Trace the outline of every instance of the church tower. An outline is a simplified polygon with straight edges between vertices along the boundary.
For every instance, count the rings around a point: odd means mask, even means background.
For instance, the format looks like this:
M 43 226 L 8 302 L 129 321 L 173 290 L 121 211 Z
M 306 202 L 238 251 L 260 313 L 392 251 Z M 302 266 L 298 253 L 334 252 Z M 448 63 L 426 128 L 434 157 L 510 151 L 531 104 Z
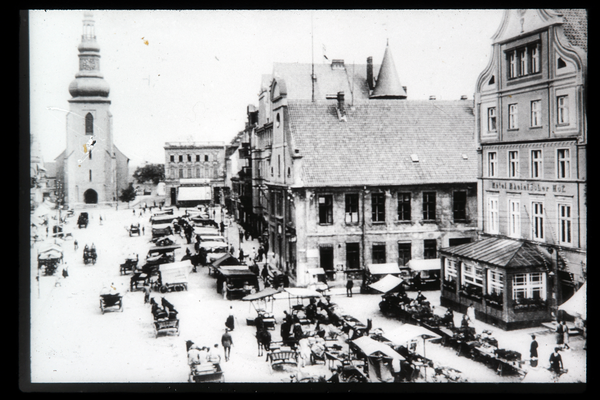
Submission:
M 79 70 L 68 88 L 72 98 L 68 100 L 70 104 L 66 127 L 67 145 L 62 159 L 66 203 L 74 204 L 95 204 L 115 201 L 118 196 L 120 187 L 126 185 L 127 171 L 128 159 L 121 154 L 113 144 L 112 117 L 110 111 L 109 86 L 100 70 L 100 48 L 96 41 L 94 21 L 92 12 L 84 12 L 82 39 L 78 46 Z

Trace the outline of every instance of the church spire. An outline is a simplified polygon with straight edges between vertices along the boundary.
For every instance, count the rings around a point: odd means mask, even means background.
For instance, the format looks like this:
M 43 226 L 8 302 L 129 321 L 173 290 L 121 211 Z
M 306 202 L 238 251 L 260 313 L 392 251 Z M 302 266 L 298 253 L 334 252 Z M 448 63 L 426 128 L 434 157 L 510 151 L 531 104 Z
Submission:
M 83 30 L 80 44 L 78 45 L 79 57 L 79 70 L 69 87 L 69 91 L 74 98 L 83 97 L 108 97 L 110 90 L 108 83 L 103 79 L 103 75 L 100 71 L 100 48 L 96 41 L 95 30 L 95 23 L 92 12 L 87 11 L 84 13 L 83 26 Z
M 376 99 L 406 99 L 407 97 L 406 91 L 400 82 L 389 45 L 389 39 L 388 39 L 382 63 L 379 72 L 375 87 L 370 97 Z

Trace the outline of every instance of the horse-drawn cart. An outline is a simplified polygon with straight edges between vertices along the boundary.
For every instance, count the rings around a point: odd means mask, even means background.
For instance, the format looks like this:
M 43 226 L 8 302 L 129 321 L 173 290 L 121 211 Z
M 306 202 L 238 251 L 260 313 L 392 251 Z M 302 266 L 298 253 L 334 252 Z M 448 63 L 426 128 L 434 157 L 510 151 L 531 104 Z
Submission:
M 137 267 L 139 259 L 140 258 L 136 255 L 137 256 L 130 255 L 130 256 L 126 258 L 125 262 L 122 264 L 120 264 L 120 275 L 124 275 L 130 272 L 134 272 Z
M 89 248 L 86 246 L 84 249 L 83 254 L 83 258 L 84 264 L 94 264 L 96 263 L 97 255 L 95 247 Z
M 139 236 L 141 235 L 141 228 L 139 223 L 135 224 L 131 224 L 128 230 L 129 234 L 130 237 L 136 234 Z
M 59 245 L 54 245 L 45 249 L 38 254 L 38 269 L 43 270 L 44 275 L 53 275 L 63 259 L 63 255 L 62 250 Z
M 247 325 L 252 326 L 257 326 L 257 329 L 263 327 L 267 329 L 274 330 L 275 328 L 276 321 L 273 314 L 273 305 L 274 301 L 273 296 L 280 291 L 272 288 L 266 288 L 259 292 L 247 295 L 241 299 L 244 301 L 250 301 L 254 308 L 258 316 L 254 318 L 246 318 Z

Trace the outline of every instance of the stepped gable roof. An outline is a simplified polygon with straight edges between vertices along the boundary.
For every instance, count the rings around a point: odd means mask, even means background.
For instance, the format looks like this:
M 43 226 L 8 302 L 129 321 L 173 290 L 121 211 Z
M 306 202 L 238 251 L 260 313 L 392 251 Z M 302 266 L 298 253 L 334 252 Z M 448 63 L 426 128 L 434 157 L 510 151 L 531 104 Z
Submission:
M 568 38 L 572 45 L 582 48 L 587 54 L 588 22 L 587 9 L 556 9 L 554 10 L 562 15 L 564 20 L 563 29 L 565 36 Z
M 369 99 L 369 90 L 366 79 L 366 64 L 347 64 L 342 68 L 333 68 L 331 64 L 314 64 L 314 70 L 316 77 L 314 88 L 315 92 L 314 100 L 325 100 L 327 95 L 334 95 L 341 91 L 345 93 L 346 99 L 350 101 L 353 92 L 354 100 Z M 279 77 L 284 79 L 287 87 L 287 99 L 299 99 L 312 100 L 312 85 L 311 81 L 312 65 L 309 63 L 273 63 L 273 77 Z M 373 70 L 377 71 L 378 66 L 374 65 Z
M 386 47 L 385 52 L 374 90 L 370 97 L 373 98 L 394 98 L 399 99 L 408 97 L 400 82 L 392 55 L 388 45 Z
M 543 254 L 537 249 L 535 245 L 522 241 L 500 238 L 489 238 L 474 242 L 440 249 L 441 252 L 482 262 L 506 268 L 516 268 L 547 265 L 547 261 Z
M 302 170 L 300 179 L 305 186 L 399 185 L 414 184 L 476 182 L 477 168 L 477 157 L 474 136 L 474 119 L 472 102 L 462 101 L 417 101 L 375 100 L 357 101 L 353 106 L 346 106 L 346 122 L 340 121 L 336 109 L 337 101 L 322 101 L 288 100 L 289 126 L 294 145 L 291 152 L 302 157 Z M 418 162 L 411 160 L 414 153 L 418 158 Z

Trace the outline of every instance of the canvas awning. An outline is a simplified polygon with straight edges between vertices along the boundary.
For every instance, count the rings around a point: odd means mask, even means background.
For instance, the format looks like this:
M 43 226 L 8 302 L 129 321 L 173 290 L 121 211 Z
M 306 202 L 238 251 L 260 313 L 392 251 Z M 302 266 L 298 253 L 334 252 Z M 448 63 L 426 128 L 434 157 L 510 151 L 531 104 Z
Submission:
M 270 297 L 280 292 L 280 290 L 277 290 L 271 287 L 268 287 L 259 292 L 245 296 L 245 297 L 241 299 L 244 301 L 251 301 L 258 300 Z
M 399 274 L 400 270 L 397 264 L 395 263 L 386 263 L 384 264 L 372 264 L 368 265 L 368 269 L 369 271 L 372 275 L 395 274 Z
M 369 285 L 372 288 L 383 293 L 386 293 L 394 289 L 402 283 L 403 279 L 396 277 L 392 275 L 386 275 L 385 277 L 376 282 Z
M 407 267 L 414 271 L 441 270 L 441 259 L 433 259 L 413 260 L 415 259 L 408 261 Z
M 325 272 L 323 268 L 311 268 L 307 269 L 308 274 L 313 275 L 321 275 L 325 274 Z
M 206 186 L 200 187 L 179 187 L 177 197 L 177 201 L 184 201 L 207 200 L 211 200 L 211 188 Z
M 389 346 L 381 342 L 376 341 L 367 336 L 363 336 L 351 342 L 357 347 L 368 357 L 385 356 L 392 359 L 404 360 L 404 357 L 403 357 Z
M 404 345 L 408 342 L 416 338 L 428 340 L 432 340 L 441 338 L 442 337 L 425 328 L 420 326 L 409 324 L 403 324 L 402 326 L 390 332 L 385 332 L 385 337 L 393 343 L 399 345 Z
M 189 260 L 165 264 L 160 265 L 159 270 L 161 275 L 161 279 L 163 283 L 167 284 L 174 283 L 188 283 L 188 278 L 189 272 L 192 266 Z
M 314 290 L 306 288 L 296 287 L 288 287 L 284 289 L 284 292 L 287 293 L 287 296 L 283 296 L 284 298 L 286 297 L 305 298 L 317 298 L 322 297 L 320 293 Z
M 559 306 L 559 309 L 564 311 L 573 316 L 580 315 L 582 319 L 587 319 L 587 314 L 586 310 L 587 308 L 587 304 L 586 283 L 584 283 L 578 291 L 566 302 Z

